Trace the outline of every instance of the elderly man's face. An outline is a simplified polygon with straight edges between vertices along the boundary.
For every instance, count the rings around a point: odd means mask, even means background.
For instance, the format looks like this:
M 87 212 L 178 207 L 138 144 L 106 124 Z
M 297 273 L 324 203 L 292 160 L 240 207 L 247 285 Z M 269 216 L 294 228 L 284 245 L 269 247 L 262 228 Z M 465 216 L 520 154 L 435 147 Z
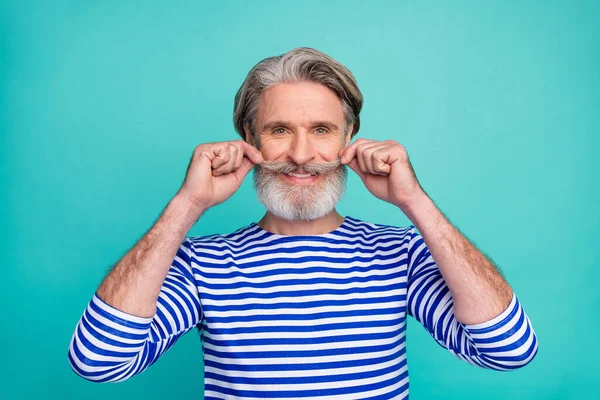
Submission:
M 335 160 L 344 143 L 344 116 L 341 102 L 333 91 L 322 85 L 314 83 L 303 82 L 290 84 L 282 83 L 268 89 L 263 93 L 257 114 L 255 126 L 260 148 L 266 160 L 288 161 L 300 165 Z M 304 184 L 309 183 L 299 180 L 290 180 L 299 183 Z
M 266 90 L 262 95 L 255 123 L 256 134 L 253 139 L 247 131 L 247 141 L 254 143 L 261 151 L 266 162 L 265 166 L 255 168 L 255 185 L 260 199 L 268 210 L 285 219 L 294 220 L 300 219 L 309 220 L 318 218 L 330 212 L 341 197 L 345 187 L 346 167 L 336 164 L 340 150 L 348 144 L 351 135 L 345 135 L 345 121 L 341 101 L 333 91 L 321 84 L 303 82 L 299 83 L 280 83 Z

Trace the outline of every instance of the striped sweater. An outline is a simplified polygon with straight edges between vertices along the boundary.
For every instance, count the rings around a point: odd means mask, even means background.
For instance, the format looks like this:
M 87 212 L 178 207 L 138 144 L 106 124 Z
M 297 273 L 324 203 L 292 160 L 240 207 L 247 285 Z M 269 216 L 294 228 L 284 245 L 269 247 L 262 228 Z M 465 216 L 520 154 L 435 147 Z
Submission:
M 346 216 L 341 226 L 325 235 L 289 236 L 274 234 L 253 223 L 230 234 L 185 238 L 169 270 L 158 298 L 156 315 L 151 319 L 134 316 L 113 307 L 94 294 L 77 325 L 67 353 L 72 369 L 81 376 L 96 383 L 122 381 L 142 372 L 151 365 L 185 333 L 196 327 L 201 335 L 205 369 L 205 399 L 281 399 L 304 398 L 327 399 L 407 399 L 409 384 L 406 354 L 406 313 L 420 322 L 438 344 L 459 358 L 478 367 L 506 371 L 522 367 L 531 361 L 537 353 L 537 339 L 529 319 L 515 295 L 507 309 L 489 321 L 472 325 L 460 323 L 454 318 L 452 295 L 415 225 L 403 228 L 374 224 Z

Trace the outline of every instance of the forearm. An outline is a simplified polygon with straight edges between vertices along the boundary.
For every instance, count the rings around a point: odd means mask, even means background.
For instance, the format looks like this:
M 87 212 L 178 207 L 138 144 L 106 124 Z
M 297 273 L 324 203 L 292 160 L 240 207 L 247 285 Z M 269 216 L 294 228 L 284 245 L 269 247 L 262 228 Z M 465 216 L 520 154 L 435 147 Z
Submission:
M 156 312 L 156 305 L 161 287 L 179 247 L 190 229 L 201 215 L 202 211 L 194 208 L 188 200 L 180 196 L 175 196 L 169 203 L 158 220 L 142 239 L 121 259 L 102 283 L 97 291 L 98 296 L 108 304 L 124 312 L 137 316 L 146 318 L 154 316 Z
M 476 324 L 487 321 L 496 316 L 506 309 L 510 303 L 513 295 L 512 290 L 508 284 L 492 263 L 451 224 L 426 194 L 423 193 L 402 210 L 418 229 L 422 237 L 451 292 L 454 305 L 454 313 L 457 321 L 467 324 Z

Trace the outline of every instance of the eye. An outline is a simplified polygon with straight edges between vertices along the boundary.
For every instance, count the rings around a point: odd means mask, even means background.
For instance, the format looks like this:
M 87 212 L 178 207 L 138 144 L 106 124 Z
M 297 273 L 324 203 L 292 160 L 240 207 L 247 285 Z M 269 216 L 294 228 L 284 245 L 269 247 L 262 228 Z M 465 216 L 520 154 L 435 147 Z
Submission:
M 328 132 L 327 129 L 320 127 L 321 128 L 317 128 L 315 132 L 319 134 L 324 134 Z
M 283 128 L 277 128 L 273 130 L 273 133 L 277 134 L 281 134 L 285 133 L 285 129 Z

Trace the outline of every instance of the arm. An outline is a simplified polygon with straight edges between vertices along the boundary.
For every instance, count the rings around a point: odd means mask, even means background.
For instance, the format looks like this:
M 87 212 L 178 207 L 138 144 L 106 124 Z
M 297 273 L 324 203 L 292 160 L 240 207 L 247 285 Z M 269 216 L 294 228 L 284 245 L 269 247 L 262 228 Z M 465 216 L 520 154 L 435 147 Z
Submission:
M 490 262 L 447 221 L 431 201 L 424 200 L 404 210 L 422 233 L 422 237 L 413 227 L 409 247 L 408 296 L 407 305 L 409 314 L 416 318 L 442 346 L 460 358 L 477 366 L 499 370 L 510 370 L 524 366 L 534 358 L 537 352 L 537 338 L 530 321 L 512 290 Z
M 440 344 L 467 361 L 479 366 L 503 370 L 516 368 L 527 364 L 537 353 L 537 340 L 530 323 L 512 290 L 490 261 L 450 224 L 425 193 L 417 179 L 406 149 L 394 140 L 379 142 L 363 139 L 359 139 L 340 152 L 341 163 L 346 164 L 359 175 L 368 190 L 379 199 L 395 205 L 402 210 L 422 233 L 422 238 L 413 228 L 409 252 L 408 290 L 407 301 L 409 313 L 422 323 Z
M 194 244 L 184 235 L 194 221 L 183 198 L 176 197 L 169 204 L 155 225 L 125 257 L 118 263 L 93 296 L 82 316 L 71 339 L 68 355 L 71 366 L 75 373 L 91 381 L 102 382 L 121 381 L 141 372 L 151 365 L 183 335 L 199 323 L 202 318 L 201 306 L 192 270 L 191 259 Z
M 176 196 L 171 201 L 156 223 L 140 241 L 129 251 L 104 280 L 97 291 L 97 296 L 110 305 L 124 312 L 145 318 L 150 318 L 155 315 L 157 300 L 165 277 L 178 250 L 190 228 L 202 214 L 202 210 L 196 210 L 189 201 L 180 196 Z
M 97 295 L 107 303 L 125 312 L 145 318 L 154 316 L 156 309 L 156 302 L 163 282 L 175 254 L 187 232 L 206 210 L 228 199 L 238 188 L 255 163 L 262 162 L 262 155 L 257 149 L 242 141 L 237 141 L 200 145 L 195 149 L 189 164 L 184 183 L 178 193 L 169 204 L 155 225 L 115 267 L 99 287 Z
M 157 222 L 139 242 L 129 251 L 104 280 L 93 297 L 80 320 L 72 337 L 68 353 L 70 364 L 75 372 L 86 379 L 99 382 L 121 381 L 141 372 L 153 363 L 184 334 L 200 322 L 203 317 L 192 266 L 193 243 L 185 237 L 191 227 L 207 209 L 224 201 L 236 191 L 254 164 L 263 161 L 259 150 L 242 141 L 236 141 L 201 145 L 196 147 L 189 164 L 184 183 L 177 194 L 168 205 Z
M 487 321 L 504 311 L 509 305 L 514 295 L 511 288 L 491 262 L 454 227 L 450 223 L 427 195 L 424 193 L 402 210 L 420 232 L 428 249 L 433 257 L 452 295 L 455 315 L 460 322 L 467 324 L 476 324 Z

